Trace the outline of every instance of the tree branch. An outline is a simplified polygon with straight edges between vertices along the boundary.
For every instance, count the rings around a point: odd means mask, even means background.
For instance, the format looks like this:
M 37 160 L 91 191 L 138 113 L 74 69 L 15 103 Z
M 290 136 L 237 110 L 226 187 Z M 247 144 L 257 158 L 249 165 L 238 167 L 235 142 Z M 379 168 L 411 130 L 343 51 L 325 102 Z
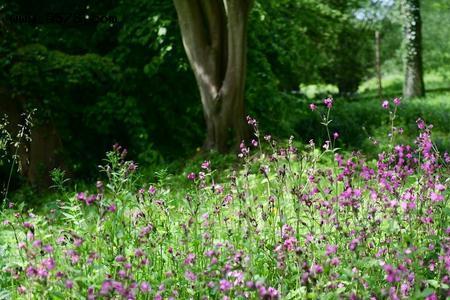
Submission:
M 232 86 L 234 82 L 241 82 L 239 77 L 245 76 L 246 58 L 246 50 L 247 28 L 249 15 L 254 1 L 252 0 L 223 0 L 225 4 L 226 14 L 227 12 L 228 44 L 227 64 L 224 82 L 222 88 L 222 93 L 227 93 L 231 84 Z
M 214 84 L 218 90 L 221 86 L 225 75 L 227 45 L 227 23 L 224 4 L 222 0 L 200 0 L 201 5 L 205 16 L 205 22 L 208 28 L 209 45 L 208 50 L 208 56 Z
M 173 0 L 177 13 L 184 46 L 186 50 L 189 59 L 196 60 L 204 56 L 204 50 L 207 46 L 207 39 L 201 11 L 201 7 L 198 0 Z
M 188 58 L 197 80 L 200 85 L 206 86 L 213 98 L 218 98 L 218 92 L 222 84 L 223 78 L 221 65 L 223 55 L 221 50 L 226 30 L 224 19 L 224 8 L 222 0 L 173 0 L 177 13 L 182 36 L 183 44 L 187 54 Z

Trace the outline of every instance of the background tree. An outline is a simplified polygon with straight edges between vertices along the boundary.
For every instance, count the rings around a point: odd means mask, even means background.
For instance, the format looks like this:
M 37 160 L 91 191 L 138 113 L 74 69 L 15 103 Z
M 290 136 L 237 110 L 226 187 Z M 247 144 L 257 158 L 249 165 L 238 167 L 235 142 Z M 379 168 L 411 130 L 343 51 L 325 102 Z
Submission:
M 370 73 L 369 71 L 372 66 L 374 51 L 372 40 L 373 32 L 370 28 L 366 28 L 365 24 L 359 20 L 345 20 L 338 26 L 339 30 L 336 34 L 337 42 L 331 45 L 327 63 L 321 70 L 321 76 L 326 82 L 337 85 L 340 96 L 351 96 L 356 93 L 361 83 Z
M 401 6 L 404 17 L 405 51 L 405 78 L 403 90 L 403 94 L 404 98 L 420 97 L 425 95 L 425 89 L 423 77 L 422 46 L 422 25 L 420 9 L 420 0 L 402 0 Z
M 373 65 L 374 48 L 372 43 L 374 32 L 372 24 L 373 20 L 365 14 L 358 13 L 363 9 L 367 7 L 366 0 L 353 0 L 349 1 L 339 0 L 323 0 L 329 7 L 338 13 L 338 18 L 333 22 L 335 27 L 332 40 L 327 43 L 328 47 L 326 64 L 321 67 L 321 77 L 328 83 L 336 85 L 341 96 L 350 96 L 355 95 L 361 82 L 369 76 Z
M 235 144 L 247 138 L 247 128 L 244 117 L 244 99 L 246 68 L 246 58 L 247 28 L 249 16 L 253 1 L 249 0 L 173 0 L 177 11 L 184 46 L 190 63 L 195 75 L 200 93 L 207 129 L 207 135 L 204 147 L 208 149 L 213 149 L 223 152 L 227 150 L 231 130 Z
M 297 123 L 299 116 L 305 114 L 302 103 L 304 95 L 301 87 L 306 85 L 320 83 L 324 81 L 320 73 L 321 68 L 325 66 L 331 53 L 330 46 L 336 42 L 335 33 L 340 20 L 340 12 L 319 1 L 265 0 L 267 1 L 256 1 L 250 17 L 250 28 L 248 40 L 248 60 L 246 94 L 246 103 L 249 113 L 260 121 L 261 129 L 281 137 L 287 135 Z M 307 130 L 302 125 L 298 132 L 303 136 Z
M 448 72 L 448 68 L 450 65 L 450 26 L 446 26 L 450 17 L 450 2 L 446 0 L 436 0 L 432 1 L 423 1 L 420 8 L 423 27 L 422 30 L 422 37 L 423 47 L 426 51 L 423 52 L 424 73 L 435 72 L 442 76 L 448 81 L 449 77 Z

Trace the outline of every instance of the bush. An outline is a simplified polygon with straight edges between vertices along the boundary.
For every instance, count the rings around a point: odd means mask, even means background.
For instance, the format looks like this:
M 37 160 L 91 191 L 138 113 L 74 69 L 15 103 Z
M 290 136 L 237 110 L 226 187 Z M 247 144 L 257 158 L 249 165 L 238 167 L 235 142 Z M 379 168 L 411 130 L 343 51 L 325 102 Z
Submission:
M 383 146 L 389 138 L 387 134 L 390 128 L 390 124 L 385 117 L 385 111 L 380 109 L 382 101 L 370 99 L 366 100 L 349 100 L 339 99 L 335 102 L 339 103 L 334 110 L 332 117 L 333 121 L 330 125 L 331 131 L 338 131 L 341 136 L 338 146 L 351 150 L 361 150 L 366 154 L 372 157 L 376 157 L 380 149 L 373 144 L 374 140 Z M 403 133 L 397 138 L 404 143 L 411 143 L 416 133 L 416 125 L 415 120 L 420 118 L 433 124 L 433 130 L 436 144 L 441 151 L 446 151 L 450 150 L 449 135 L 450 129 L 450 125 L 448 112 L 450 108 L 448 101 L 449 93 L 431 95 L 426 98 L 403 101 L 401 110 L 397 114 L 396 121 L 396 127 L 403 129 Z M 314 139 L 321 144 L 325 141 L 320 138 L 320 133 L 326 133 L 320 124 L 318 115 L 307 108 L 307 102 L 303 102 L 296 114 L 297 118 L 294 126 L 296 135 L 301 140 L 306 140 Z

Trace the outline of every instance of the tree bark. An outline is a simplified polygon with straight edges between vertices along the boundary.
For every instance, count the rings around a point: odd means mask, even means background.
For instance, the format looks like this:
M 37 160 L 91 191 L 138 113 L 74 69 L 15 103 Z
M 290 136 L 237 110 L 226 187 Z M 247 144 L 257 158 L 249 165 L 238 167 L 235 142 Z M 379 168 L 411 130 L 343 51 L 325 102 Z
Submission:
M 225 153 L 230 147 L 230 141 L 235 145 L 248 137 L 248 127 L 245 121 L 244 94 L 246 71 L 246 49 L 248 20 L 253 0 L 173 0 L 177 13 L 184 47 L 189 61 L 194 73 L 200 93 L 207 131 L 204 148 L 217 150 Z
M 401 0 L 402 8 L 405 20 L 404 28 L 406 53 L 405 58 L 405 78 L 403 90 L 403 94 L 404 98 L 421 97 L 425 95 L 425 90 L 423 78 L 422 46 L 422 37 L 421 26 L 422 28 L 420 9 L 420 0 Z

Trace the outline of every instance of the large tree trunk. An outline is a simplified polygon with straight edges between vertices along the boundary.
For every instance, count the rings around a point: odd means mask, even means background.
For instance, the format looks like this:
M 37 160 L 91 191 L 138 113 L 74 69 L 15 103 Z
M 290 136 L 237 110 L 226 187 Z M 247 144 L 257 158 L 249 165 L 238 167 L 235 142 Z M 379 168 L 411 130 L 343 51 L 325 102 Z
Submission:
M 420 97 L 425 95 L 425 90 L 423 78 L 422 46 L 422 38 L 421 27 L 422 27 L 420 11 L 420 0 L 402 0 L 402 8 L 405 20 L 404 31 L 405 29 L 405 44 L 406 48 L 405 63 L 405 78 L 403 90 L 403 94 L 404 98 Z
M 173 0 L 176 8 L 184 46 L 199 88 L 207 129 L 207 133 L 204 148 L 213 149 L 223 152 L 228 151 L 230 139 L 236 145 L 242 140 L 247 138 L 248 128 L 245 121 L 244 102 L 244 94 L 246 71 L 246 48 L 248 19 L 253 0 Z

